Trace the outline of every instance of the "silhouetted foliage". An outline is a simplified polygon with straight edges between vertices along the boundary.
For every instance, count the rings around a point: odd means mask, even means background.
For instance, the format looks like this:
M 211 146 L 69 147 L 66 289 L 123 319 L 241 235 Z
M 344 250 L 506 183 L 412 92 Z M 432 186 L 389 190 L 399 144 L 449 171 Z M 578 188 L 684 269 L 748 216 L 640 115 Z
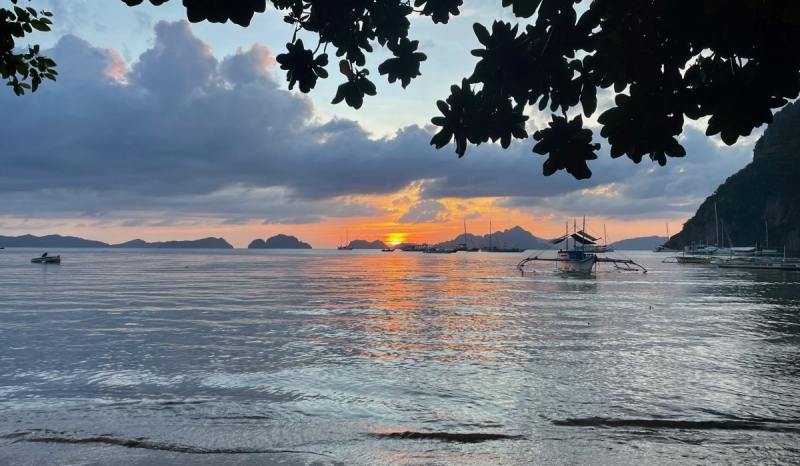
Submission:
M 451 89 L 451 97 L 437 103 L 442 115 L 431 120 L 440 129 L 430 142 L 438 149 L 454 141 L 459 158 L 465 154 L 468 143 L 476 145 L 492 140 L 507 148 L 512 138 L 527 139 L 525 112 L 532 106 L 558 114 L 548 128 L 536 132 L 534 152 L 549 156 L 543 167 L 546 176 L 564 168 L 578 180 L 592 176 L 586 161 L 597 158 L 598 145 L 578 114 L 569 118 L 570 110 L 591 117 L 598 107 L 598 89 L 615 103 L 598 117 L 600 136 L 608 141 L 612 158 L 626 156 L 637 164 L 646 156 L 664 166 L 668 157 L 683 157 L 686 152 L 678 140 L 686 119 L 708 118 L 706 135 L 718 135 L 729 145 L 772 119 L 772 112 L 800 94 L 800 3 L 795 0 L 511 0 L 501 0 L 524 23 L 519 26 L 496 20 L 489 29 L 477 22 L 473 28 L 481 47 L 471 52 L 480 59 L 472 75 Z M 394 56 L 378 66 L 379 73 L 406 86 L 420 73 L 420 64 L 428 57 L 417 51 L 418 41 L 408 39 L 411 14 L 427 15 L 436 23 L 445 23 L 460 12 L 461 0 L 269 0 L 274 7 L 287 13 L 284 20 L 296 29 L 287 52 L 276 57 L 292 88 L 296 82 L 303 93 L 314 88 L 317 78 L 327 78 L 327 47 L 334 49 L 346 82 L 340 85 L 333 102 L 360 108 L 365 95 L 375 95 L 375 85 L 369 80 L 365 54 L 373 51 L 373 42 L 389 49 Z M 190 21 L 227 22 L 248 26 L 255 12 L 265 12 L 266 0 L 183 0 Z M 302 30 L 316 34 L 320 41 L 312 51 L 296 35 Z M 129 5 L 139 5 L 143 0 L 122 0 Z M 149 0 L 156 6 L 168 0 Z
M 12 9 L 0 8 L 0 76 L 7 81 L 7 85 L 12 87 L 16 95 L 23 95 L 26 89 L 35 92 L 44 78 L 55 81 L 57 74 L 54 61 L 39 54 L 39 45 L 30 46 L 27 53 L 19 53 L 15 52 L 16 41 L 35 30 L 45 32 L 50 30 L 52 13 L 45 11 L 37 11 L 30 7 L 23 8 L 17 4 L 25 2 L 16 0 L 9 0 L 14 5 Z

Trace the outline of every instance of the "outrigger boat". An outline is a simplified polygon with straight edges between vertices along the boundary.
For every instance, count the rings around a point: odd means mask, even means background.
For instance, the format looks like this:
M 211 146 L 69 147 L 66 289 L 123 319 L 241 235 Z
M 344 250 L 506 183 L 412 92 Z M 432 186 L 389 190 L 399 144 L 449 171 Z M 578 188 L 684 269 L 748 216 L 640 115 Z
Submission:
M 526 264 L 537 262 L 554 262 L 558 270 L 563 273 L 575 273 L 587 275 L 592 273 L 596 268 L 596 263 L 610 263 L 614 265 L 615 269 L 623 271 L 640 271 L 647 272 L 646 268 L 630 259 L 603 256 L 593 253 L 586 252 L 586 245 L 594 246 L 598 239 L 585 232 L 585 217 L 583 230 L 578 231 L 574 221 L 573 231 L 570 235 L 568 224 L 564 235 L 548 241 L 548 247 L 535 253 L 519 262 L 516 267 L 524 273 L 524 268 Z M 547 252 L 550 248 L 566 241 L 566 248 L 559 249 L 555 258 L 547 257 L 541 257 L 543 253 Z M 570 248 L 570 239 L 572 239 L 572 248 Z

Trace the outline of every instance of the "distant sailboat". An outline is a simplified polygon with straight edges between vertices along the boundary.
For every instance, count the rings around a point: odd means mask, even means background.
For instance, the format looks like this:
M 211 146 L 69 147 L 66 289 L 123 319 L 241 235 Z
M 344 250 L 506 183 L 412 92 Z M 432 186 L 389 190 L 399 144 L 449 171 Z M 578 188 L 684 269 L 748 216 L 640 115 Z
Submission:
M 350 246 L 349 237 L 349 230 L 347 233 L 347 241 L 345 245 L 341 245 L 336 249 L 341 250 L 350 250 L 354 249 Z M 341 243 L 341 237 L 340 239 L 340 245 Z
M 668 223 L 666 223 L 667 241 L 663 244 L 658 246 L 653 249 L 653 252 L 667 252 L 672 253 L 679 252 L 678 250 L 671 248 L 667 247 L 666 244 L 668 244 L 671 238 L 670 236 Z
M 474 246 L 470 248 L 467 244 L 467 239 L 468 239 L 466 223 L 464 219 L 464 243 L 458 244 L 455 249 L 457 251 L 472 252 L 476 252 L 480 251 L 480 248 Z

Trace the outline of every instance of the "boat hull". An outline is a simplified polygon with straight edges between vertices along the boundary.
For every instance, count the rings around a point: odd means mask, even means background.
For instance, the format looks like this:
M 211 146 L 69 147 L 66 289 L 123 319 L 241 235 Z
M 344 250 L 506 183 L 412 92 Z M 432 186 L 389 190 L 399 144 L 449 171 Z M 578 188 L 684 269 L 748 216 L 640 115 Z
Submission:
M 763 270 L 777 270 L 800 271 L 800 263 L 794 262 L 786 262 L 779 260 L 760 260 L 756 261 L 734 261 L 717 265 L 721 268 L 754 269 Z
M 676 257 L 676 262 L 683 264 L 707 264 L 711 263 L 712 259 L 711 257 L 704 257 L 690 256 L 688 257 Z
M 61 259 L 60 260 L 60 256 L 49 256 L 45 257 L 38 257 L 31 259 L 32 264 L 33 263 L 60 263 Z
M 596 256 L 592 254 L 586 254 L 579 251 L 570 251 L 566 252 L 559 252 L 557 258 L 557 265 L 560 272 L 567 273 L 572 273 L 589 274 L 591 273 L 596 262 Z

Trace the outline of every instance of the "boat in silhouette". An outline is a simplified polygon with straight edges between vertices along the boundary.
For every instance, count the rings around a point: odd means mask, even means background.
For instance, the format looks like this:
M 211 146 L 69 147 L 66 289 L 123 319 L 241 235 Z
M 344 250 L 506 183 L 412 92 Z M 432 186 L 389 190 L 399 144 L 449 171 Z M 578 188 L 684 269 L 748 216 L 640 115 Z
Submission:
M 60 263 L 61 261 L 60 255 L 53 256 L 49 256 L 47 252 L 44 252 L 41 256 L 30 259 L 32 263 Z
M 353 249 L 349 241 L 349 231 L 347 232 L 347 236 L 346 243 L 343 245 L 341 245 L 341 237 L 340 240 L 340 246 L 336 248 L 338 249 L 336 250 L 351 250 Z
M 426 243 L 421 244 L 409 243 L 405 243 L 400 246 L 401 251 L 406 252 L 424 252 L 431 247 Z
M 455 251 L 471 252 L 477 252 L 481 249 L 477 247 L 476 248 L 473 241 L 472 247 L 468 247 L 467 241 L 468 237 L 467 232 L 465 220 L 464 221 L 464 243 L 460 243 L 456 245 Z

